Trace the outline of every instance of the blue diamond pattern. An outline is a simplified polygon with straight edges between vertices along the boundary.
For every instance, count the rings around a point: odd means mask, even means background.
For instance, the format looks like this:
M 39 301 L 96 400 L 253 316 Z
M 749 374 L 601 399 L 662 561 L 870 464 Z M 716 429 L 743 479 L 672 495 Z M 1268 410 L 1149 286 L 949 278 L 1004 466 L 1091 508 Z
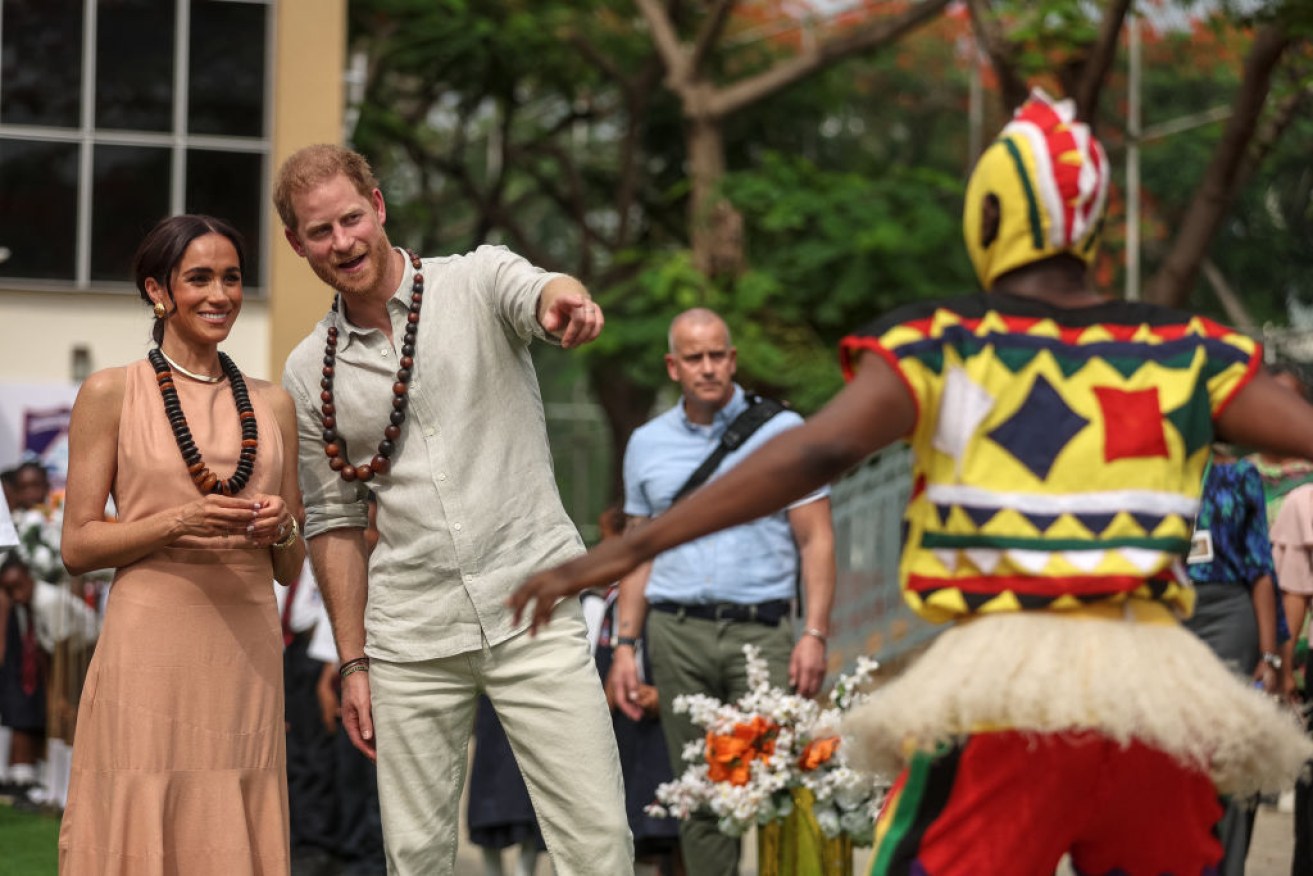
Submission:
M 1046 478 L 1056 458 L 1075 435 L 1091 422 L 1069 407 L 1049 382 L 1042 375 L 1037 377 L 1026 400 L 1008 420 L 989 433 L 989 437 L 1010 453 L 1042 480 Z

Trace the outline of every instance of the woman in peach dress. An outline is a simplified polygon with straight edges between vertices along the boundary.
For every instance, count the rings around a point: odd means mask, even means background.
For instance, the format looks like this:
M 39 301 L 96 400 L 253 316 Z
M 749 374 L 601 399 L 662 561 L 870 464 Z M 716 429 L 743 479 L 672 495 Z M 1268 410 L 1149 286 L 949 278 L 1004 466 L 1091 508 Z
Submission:
M 210 217 L 187 215 L 167 218 L 146 235 L 133 265 L 141 297 L 154 306 L 156 348 L 142 361 L 94 373 L 83 385 L 73 410 L 62 551 L 72 574 L 115 567 L 103 630 L 83 691 L 76 733 L 70 791 L 59 836 L 61 874 L 121 874 L 125 876 L 283 874 L 289 871 L 281 635 L 271 580 L 290 582 L 305 558 L 296 520 L 301 510 L 295 475 L 296 437 L 291 400 L 280 387 L 244 376 L 219 348 L 240 312 L 245 261 L 240 236 L 228 224 Z M 103 510 L 112 495 L 118 520 L 106 522 Z

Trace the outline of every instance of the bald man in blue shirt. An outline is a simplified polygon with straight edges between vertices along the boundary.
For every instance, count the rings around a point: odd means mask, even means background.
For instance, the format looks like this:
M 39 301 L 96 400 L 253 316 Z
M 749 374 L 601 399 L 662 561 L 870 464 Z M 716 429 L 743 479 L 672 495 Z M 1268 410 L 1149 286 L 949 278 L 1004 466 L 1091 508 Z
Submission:
M 684 770 L 681 754 L 687 743 L 700 737 L 701 730 L 671 707 L 676 696 L 699 692 L 730 703 L 748 691 L 743 644 L 757 645 L 769 665 L 772 684 L 810 696 L 818 692 L 825 674 L 826 648 L 835 579 L 834 545 L 828 488 L 822 488 L 784 510 L 674 548 L 645 563 L 621 581 L 614 658 L 607 685 L 612 701 L 634 721 L 643 715 L 634 643 L 646 624 L 646 640 L 671 766 L 677 775 Z M 734 382 L 737 355 L 724 320 L 711 310 L 699 308 L 680 313 L 671 324 L 666 365 L 670 378 L 681 386 L 681 400 L 673 407 L 634 432 L 624 458 L 625 510 L 630 527 L 667 511 L 690 476 L 716 448 L 727 428 L 751 404 L 746 392 Z M 681 848 L 689 874 L 734 874 L 739 860 L 739 840 L 720 833 L 713 818 L 695 818 L 681 824 Z M 774 415 L 720 462 L 709 478 L 714 479 L 774 436 L 802 424 L 801 416 L 786 410 Z M 806 615 L 796 644 L 791 616 L 800 573 Z

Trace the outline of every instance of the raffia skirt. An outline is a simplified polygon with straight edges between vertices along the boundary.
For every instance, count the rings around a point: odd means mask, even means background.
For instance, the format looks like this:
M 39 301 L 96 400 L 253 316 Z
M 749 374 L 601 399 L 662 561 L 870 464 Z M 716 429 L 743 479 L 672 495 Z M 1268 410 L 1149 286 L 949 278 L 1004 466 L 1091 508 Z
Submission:
M 987 615 L 960 622 L 939 636 L 912 666 L 853 710 L 843 725 L 855 766 L 891 777 L 915 751 L 928 751 L 979 732 L 1017 730 L 1046 734 L 1092 730 L 1124 744 L 1137 739 L 1210 776 L 1221 793 L 1275 792 L 1292 786 L 1313 747 L 1293 713 L 1234 676 L 1197 637 L 1184 628 L 1164 605 L 1132 599 L 1120 605 L 1094 606 L 1071 612 L 1042 612 Z

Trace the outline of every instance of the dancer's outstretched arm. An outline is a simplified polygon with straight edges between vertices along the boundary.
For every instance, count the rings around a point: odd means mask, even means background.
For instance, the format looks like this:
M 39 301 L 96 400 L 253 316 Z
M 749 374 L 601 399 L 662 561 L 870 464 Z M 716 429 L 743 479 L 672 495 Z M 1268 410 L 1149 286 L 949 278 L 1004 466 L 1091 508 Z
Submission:
M 888 362 L 869 351 L 861 357 L 855 378 L 825 407 L 802 425 L 773 439 L 727 473 L 698 490 L 646 525 L 604 542 L 582 557 L 532 576 L 509 600 L 517 621 L 532 601 L 531 630 L 547 622 L 558 599 L 619 579 L 637 565 L 666 550 L 724 528 L 747 522 L 782 508 L 831 481 L 874 452 L 911 433 L 916 417 L 916 405 L 905 384 Z

